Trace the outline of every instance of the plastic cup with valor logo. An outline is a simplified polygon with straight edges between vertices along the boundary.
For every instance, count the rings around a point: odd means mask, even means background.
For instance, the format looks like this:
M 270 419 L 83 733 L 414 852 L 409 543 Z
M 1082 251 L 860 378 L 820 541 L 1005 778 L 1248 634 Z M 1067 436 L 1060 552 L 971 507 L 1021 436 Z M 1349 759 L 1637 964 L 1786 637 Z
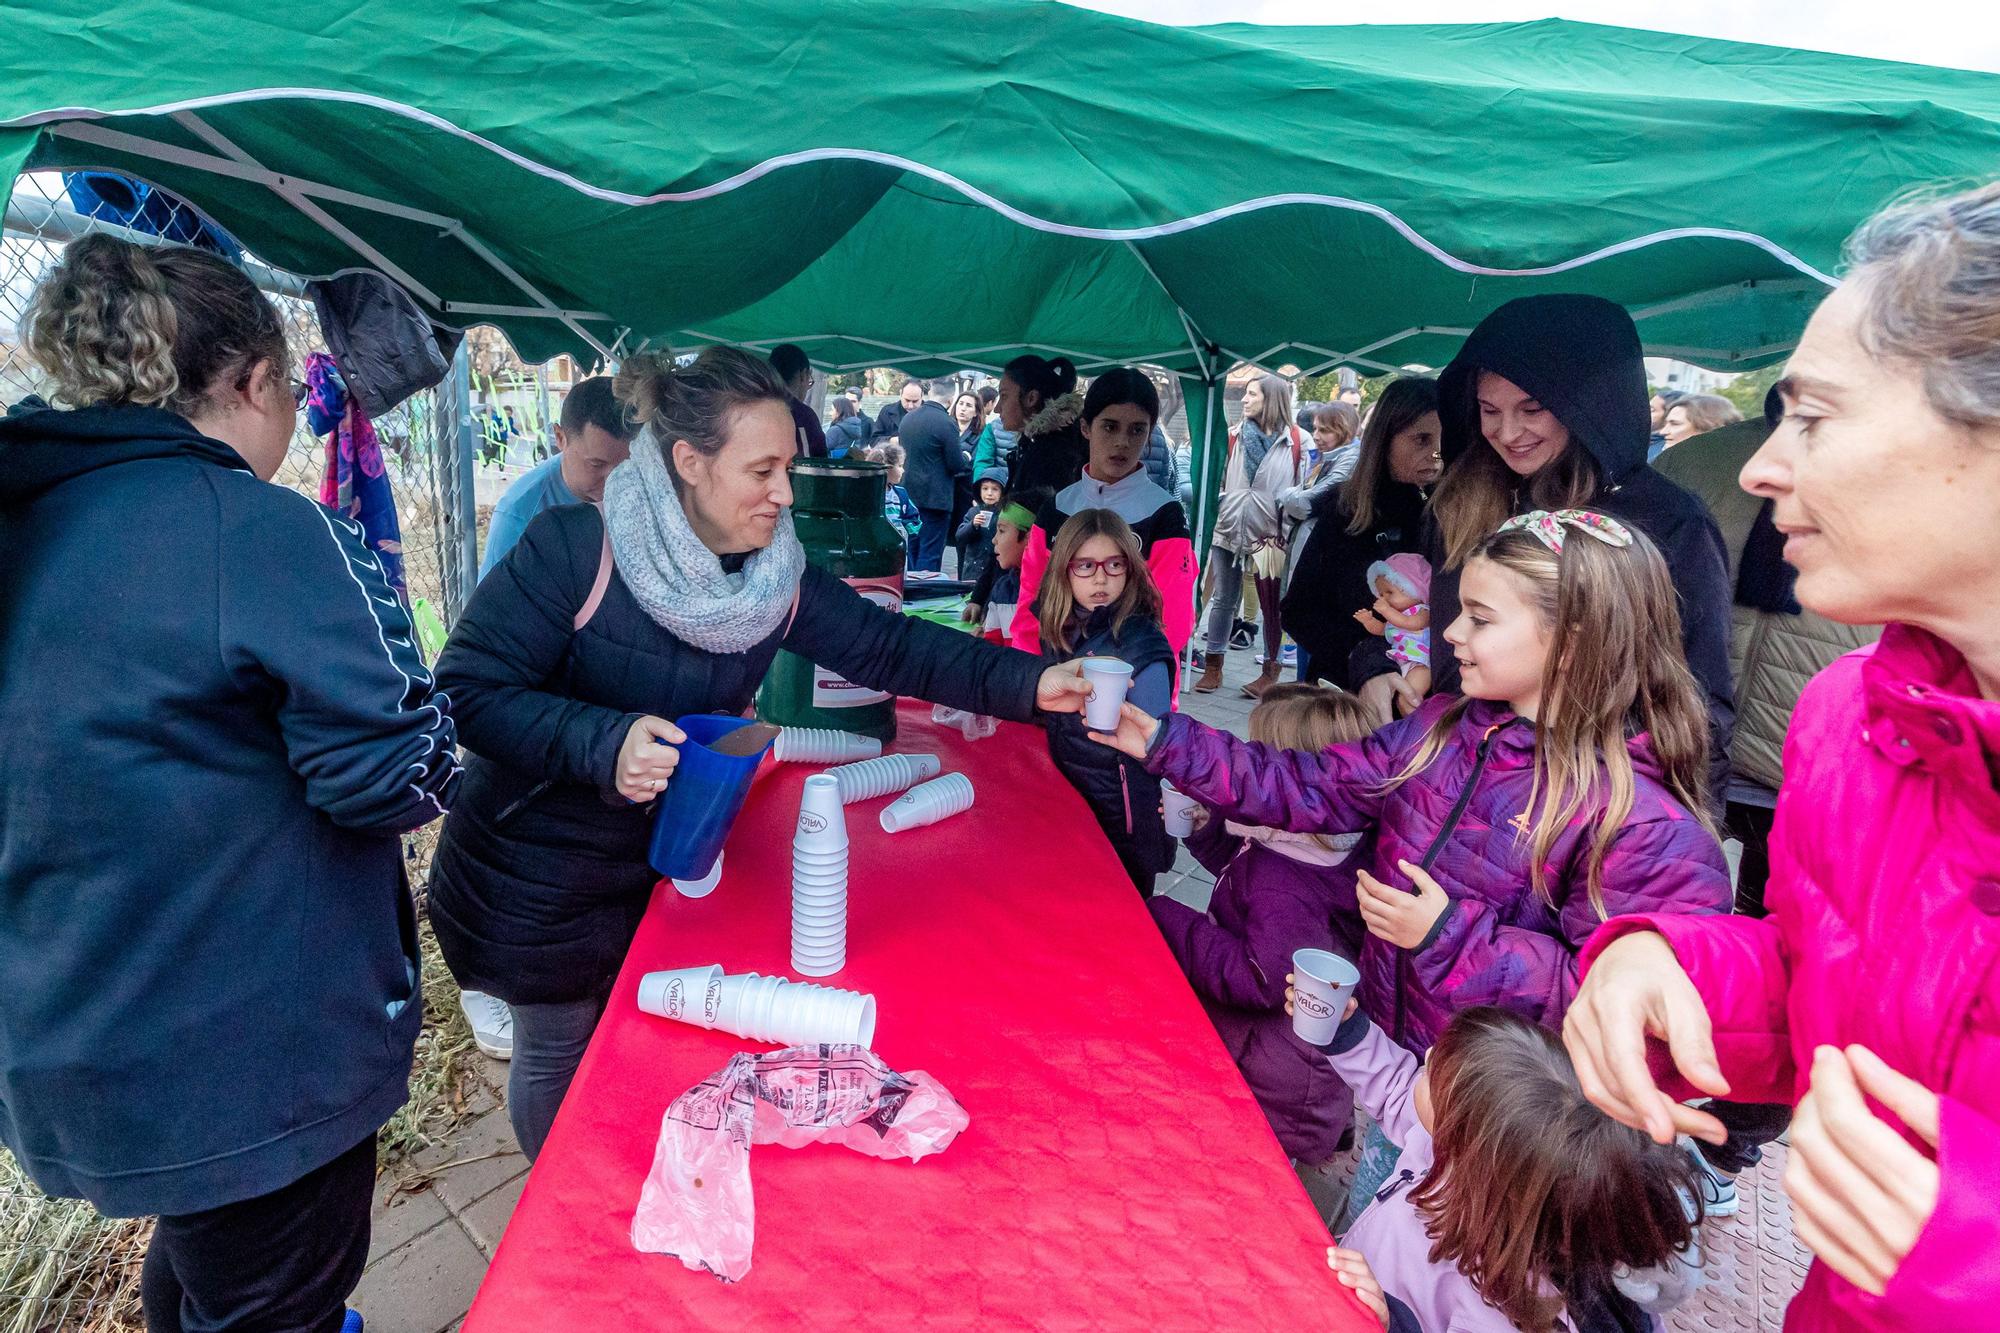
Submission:
M 719 964 L 705 967 L 654 972 L 642 977 L 638 990 L 637 1005 L 643 1012 L 704 1027 L 714 1027 L 718 1015 L 723 973 Z
M 1193 812 L 1199 803 L 1169 785 L 1162 784 L 1162 808 L 1165 830 L 1169 836 L 1180 838 L 1190 837 L 1194 830 Z
M 676 879 L 671 881 L 679 894 L 684 897 L 696 899 L 705 897 L 712 893 L 719 883 L 723 864 L 723 854 L 718 851 L 714 864 L 706 876 L 699 879 L 689 880 Z
M 1325 1045 L 1332 1040 L 1360 977 L 1358 970 L 1350 961 L 1328 951 L 1308 948 L 1295 951 L 1292 958 L 1293 984 L 1293 1030 L 1296 1035 L 1310 1044 Z
M 1119 659 L 1104 657 L 1083 658 L 1082 673 L 1093 689 L 1085 706 L 1085 724 L 1091 731 L 1112 732 L 1118 728 L 1121 708 L 1133 677 L 1133 667 Z
M 916 783 L 938 775 L 941 771 L 941 758 L 934 754 L 894 754 L 848 764 L 828 770 L 828 775 L 836 778 L 843 803 L 852 803 L 900 791 Z
M 840 763 L 875 758 L 883 753 L 879 739 L 831 729 L 784 727 L 776 738 L 773 751 L 779 762 Z
M 969 778 L 959 773 L 952 773 L 911 788 L 881 812 L 879 822 L 885 831 L 893 833 L 934 823 L 969 809 L 974 802 L 974 790 Z
M 844 851 L 848 844 L 843 808 L 836 779 L 821 772 L 807 777 L 800 808 L 794 843 L 795 852 L 825 852 Z

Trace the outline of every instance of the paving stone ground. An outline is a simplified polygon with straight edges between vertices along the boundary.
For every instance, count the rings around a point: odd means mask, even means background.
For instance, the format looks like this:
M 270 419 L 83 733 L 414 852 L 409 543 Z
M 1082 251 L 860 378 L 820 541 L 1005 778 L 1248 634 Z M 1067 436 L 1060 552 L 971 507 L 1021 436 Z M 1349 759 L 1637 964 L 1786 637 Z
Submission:
M 417 1156 L 418 1188 L 392 1191 L 387 1180 L 378 1190 L 369 1265 L 351 1303 L 362 1312 L 371 1333 L 446 1333 L 461 1324 L 526 1181 L 529 1164 L 517 1148 L 503 1105 L 506 1065 L 487 1061 L 488 1082 L 500 1092 L 476 1100 L 477 1113 L 448 1140 Z M 1672 1333 L 1710 1333 L 1781 1329 L 1784 1307 L 1802 1283 L 1809 1256 L 1793 1237 L 1790 1209 L 1780 1185 L 1785 1149 L 1781 1143 L 1738 1182 L 1743 1208 L 1737 1217 L 1710 1223 L 1705 1229 L 1707 1285 L 1668 1320 Z M 1193 717 L 1243 736 L 1252 702 L 1238 688 L 1258 672 L 1251 652 L 1231 652 L 1226 663 L 1224 689 L 1208 696 L 1183 691 L 1182 708 Z M 1352 1170 L 1351 1156 L 1300 1176 L 1323 1216 L 1332 1217 L 1341 1206 Z M 1205 909 L 1214 879 L 1184 852 L 1158 889 Z

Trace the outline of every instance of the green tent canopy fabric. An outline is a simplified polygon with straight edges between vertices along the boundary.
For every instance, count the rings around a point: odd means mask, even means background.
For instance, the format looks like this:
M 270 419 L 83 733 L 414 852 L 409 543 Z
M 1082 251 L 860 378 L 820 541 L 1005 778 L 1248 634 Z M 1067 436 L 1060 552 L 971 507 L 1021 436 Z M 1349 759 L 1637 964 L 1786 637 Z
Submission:
M 1441 364 L 1477 318 L 1516 294 L 1593 291 L 1632 308 L 1651 352 L 1732 370 L 1780 357 L 1836 273 L 1841 240 L 1867 214 L 1908 186 L 2000 170 L 2000 77 L 1558 21 L 1472 26 L 1166 28 L 1046 2 L 739 0 L 734 4 L 355 0 L 303 7 L 237 0 L 50 1 L 0 10 L 0 47 L 15 54 L 0 94 L 0 171 L 97 167 L 143 177 L 190 200 L 270 263 L 309 276 L 368 266 L 391 273 L 446 323 L 499 323 L 528 359 L 660 345 L 802 343 L 820 367 L 992 368 L 1020 349 L 1067 352 L 1084 368 L 1141 360 L 1210 381 L 1236 359 L 1311 369 Z

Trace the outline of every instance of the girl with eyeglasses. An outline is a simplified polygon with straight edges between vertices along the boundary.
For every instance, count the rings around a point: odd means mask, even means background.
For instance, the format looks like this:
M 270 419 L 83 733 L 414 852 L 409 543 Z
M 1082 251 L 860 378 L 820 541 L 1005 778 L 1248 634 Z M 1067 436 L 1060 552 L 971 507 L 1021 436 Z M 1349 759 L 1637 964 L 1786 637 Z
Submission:
M 1162 627 L 1162 597 L 1142 554 L 1141 542 L 1129 524 L 1113 510 L 1085 509 L 1065 520 L 1049 549 L 1048 567 L 1035 598 L 1043 655 L 1057 661 L 1106 656 L 1128 663 L 1134 671 L 1126 698 L 1155 716 L 1170 709 L 1174 691 L 1174 652 Z M 1135 761 L 1090 741 L 1080 714 L 1048 719 L 1051 754 L 1057 767 L 1084 796 L 1131 879 L 1143 895 L 1151 896 L 1155 876 L 1171 866 L 1175 852 L 1160 815 L 1160 782 Z

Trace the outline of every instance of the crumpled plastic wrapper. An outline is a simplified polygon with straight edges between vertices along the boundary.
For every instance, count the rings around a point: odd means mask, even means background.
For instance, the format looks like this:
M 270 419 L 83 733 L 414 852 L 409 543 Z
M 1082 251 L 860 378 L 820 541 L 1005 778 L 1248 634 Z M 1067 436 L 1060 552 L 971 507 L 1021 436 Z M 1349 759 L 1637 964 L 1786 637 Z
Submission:
M 727 1281 L 740 1281 L 751 1267 L 755 1214 L 749 1171 L 750 1146 L 772 1142 L 787 1147 L 831 1142 L 877 1158 L 918 1160 L 944 1149 L 970 1123 L 967 1113 L 941 1085 L 921 1070 L 900 1075 L 858 1044 L 827 1044 L 735 1056 L 723 1069 L 677 1098 L 665 1113 L 655 1155 L 632 1223 L 632 1242 L 638 1250 L 676 1255 L 688 1269 L 706 1270 Z
M 939 704 L 933 707 L 932 720 L 938 724 L 957 728 L 968 741 L 978 741 L 994 735 L 998 731 L 999 723 L 995 717 L 973 713 Z

